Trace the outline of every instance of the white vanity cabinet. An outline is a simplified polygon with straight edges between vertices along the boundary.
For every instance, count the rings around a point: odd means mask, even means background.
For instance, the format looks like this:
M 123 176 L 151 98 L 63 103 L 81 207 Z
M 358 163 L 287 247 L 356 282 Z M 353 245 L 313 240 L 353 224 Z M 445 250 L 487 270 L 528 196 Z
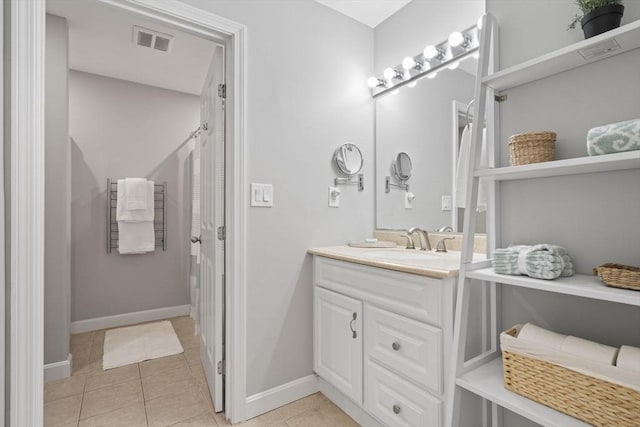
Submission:
M 444 379 L 449 365 L 455 286 L 455 277 L 438 279 L 339 260 L 315 255 L 314 260 L 314 370 L 319 377 L 379 424 L 389 426 L 437 427 L 443 425 L 445 384 Z

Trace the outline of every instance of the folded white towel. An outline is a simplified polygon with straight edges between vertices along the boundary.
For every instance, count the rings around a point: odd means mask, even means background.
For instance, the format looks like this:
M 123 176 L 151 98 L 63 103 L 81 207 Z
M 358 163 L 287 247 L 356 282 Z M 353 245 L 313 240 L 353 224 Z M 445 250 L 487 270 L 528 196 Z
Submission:
M 125 180 L 126 193 L 126 197 L 125 201 L 127 210 L 145 210 L 147 207 L 147 180 L 143 178 L 126 178 Z
M 143 211 L 142 209 L 131 210 L 127 208 L 128 191 L 127 190 L 126 180 L 119 179 L 117 183 L 117 202 L 116 219 L 117 221 L 138 222 L 148 222 L 154 220 L 154 182 L 145 180 L 145 189 L 146 207 Z
M 620 349 L 618 355 L 616 365 L 618 367 L 640 373 L 640 348 L 624 345 Z
M 467 182 L 468 176 L 471 171 L 470 166 L 471 161 L 470 156 L 472 129 L 472 125 L 468 125 L 463 129 L 457 162 L 456 172 L 455 195 L 455 206 L 459 208 L 464 208 L 466 203 L 467 189 Z M 479 186 L 477 208 L 478 212 L 486 211 L 487 207 L 487 183 L 482 179 Z M 480 168 L 484 168 L 488 167 L 486 144 L 486 130 L 483 129 L 482 138 L 480 164 Z
M 572 336 L 567 336 L 562 345 L 561 351 L 590 360 L 594 362 L 601 363 L 607 365 L 614 365 L 618 352 L 617 348 Z
M 153 252 L 155 249 L 155 234 L 153 224 L 153 222 L 137 222 L 137 223 L 118 221 L 118 227 L 119 231 L 118 236 L 118 250 L 120 254 L 136 254 L 149 252 Z
M 567 336 L 544 329 L 530 323 L 526 323 L 519 332 L 518 338 L 529 342 L 533 344 L 537 344 L 557 351 L 561 351 L 562 346 Z

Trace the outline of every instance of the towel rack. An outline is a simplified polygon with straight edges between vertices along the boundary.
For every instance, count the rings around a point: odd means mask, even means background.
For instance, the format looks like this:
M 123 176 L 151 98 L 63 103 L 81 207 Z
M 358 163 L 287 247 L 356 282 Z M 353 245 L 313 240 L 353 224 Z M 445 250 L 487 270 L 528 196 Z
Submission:
M 154 222 L 155 244 L 156 248 L 162 248 L 163 252 L 167 250 L 167 202 L 167 183 L 166 181 L 161 184 L 154 184 Z M 107 253 L 111 253 L 113 249 L 118 249 L 118 224 L 116 219 L 117 209 L 117 180 L 113 180 L 109 178 L 107 180 Z

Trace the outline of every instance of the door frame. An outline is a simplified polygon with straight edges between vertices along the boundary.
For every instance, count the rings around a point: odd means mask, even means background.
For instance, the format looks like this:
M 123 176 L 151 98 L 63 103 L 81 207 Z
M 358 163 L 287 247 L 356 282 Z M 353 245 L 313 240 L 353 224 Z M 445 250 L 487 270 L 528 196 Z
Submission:
M 11 94 L 11 140 L 6 142 L 10 156 L 10 282 L 10 327 L 9 332 L 11 373 L 10 394 L 10 426 L 43 425 L 43 314 L 44 292 L 44 110 L 45 0 L 10 2 Z M 225 44 L 227 59 L 227 84 L 228 92 L 226 126 L 228 130 L 226 143 L 226 196 L 225 211 L 227 229 L 225 318 L 226 322 L 226 357 L 228 364 L 225 380 L 226 397 L 225 405 L 227 417 L 234 423 L 245 420 L 246 410 L 246 234 L 248 190 L 247 182 L 246 149 L 247 26 L 177 0 L 98 0 L 104 4 L 121 8 Z

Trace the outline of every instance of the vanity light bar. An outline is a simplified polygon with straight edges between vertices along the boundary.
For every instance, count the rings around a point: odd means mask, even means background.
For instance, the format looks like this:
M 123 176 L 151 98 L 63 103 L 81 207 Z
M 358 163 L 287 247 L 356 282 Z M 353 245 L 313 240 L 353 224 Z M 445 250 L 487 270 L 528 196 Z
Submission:
M 401 64 L 395 67 L 386 68 L 381 76 L 372 76 L 366 82 L 371 89 L 373 98 L 377 96 L 405 85 L 413 87 L 418 79 L 425 77 L 434 78 L 438 72 L 444 69 L 454 69 L 458 67 L 460 61 L 472 56 L 477 58 L 479 47 L 479 27 L 475 25 L 460 32 L 453 32 L 447 40 L 437 45 L 427 45 L 423 52 L 413 57 L 405 57 Z

